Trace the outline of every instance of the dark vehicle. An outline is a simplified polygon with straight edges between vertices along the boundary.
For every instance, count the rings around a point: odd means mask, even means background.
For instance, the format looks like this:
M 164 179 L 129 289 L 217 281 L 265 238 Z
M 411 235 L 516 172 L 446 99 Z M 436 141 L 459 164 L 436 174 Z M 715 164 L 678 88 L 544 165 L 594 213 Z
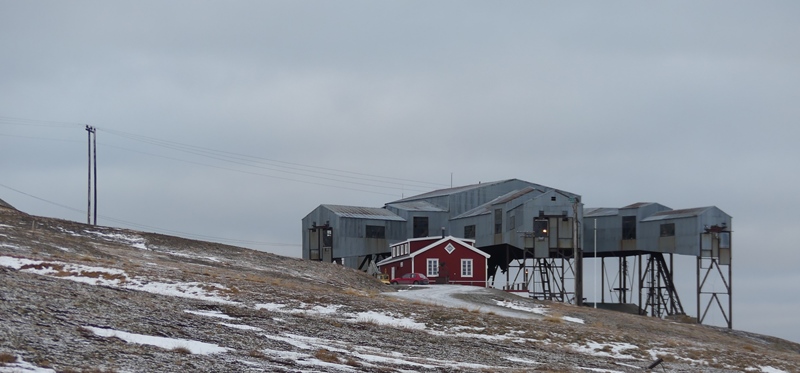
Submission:
M 417 284 L 425 285 L 429 284 L 429 279 L 424 275 L 420 273 L 409 273 L 399 277 L 395 278 L 390 281 L 391 285 L 404 284 L 408 284 L 419 285 Z

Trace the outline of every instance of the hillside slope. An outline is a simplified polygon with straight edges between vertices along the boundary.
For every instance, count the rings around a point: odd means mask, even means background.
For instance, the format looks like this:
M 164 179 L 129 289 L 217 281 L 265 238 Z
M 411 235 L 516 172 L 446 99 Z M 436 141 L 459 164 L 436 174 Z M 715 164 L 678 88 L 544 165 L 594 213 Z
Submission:
M 640 371 L 660 356 L 664 361 L 657 371 L 709 371 L 793 372 L 800 370 L 800 345 L 767 336 L 525 299 L 490 289 L 471 288 L 448 293 L 464 302 L 464 306 L 445 301 L 439 306 L 422 297 L 427 290 L 409 290 L 385 286 L 365 274 L 333 264 L 306 261 L 226 245 L 31 216 L 15 210 L 0 208 L 0 372 L 133 372 L 322 371 L 326 372 L 479 371 L 570 371 L 627 372 Z

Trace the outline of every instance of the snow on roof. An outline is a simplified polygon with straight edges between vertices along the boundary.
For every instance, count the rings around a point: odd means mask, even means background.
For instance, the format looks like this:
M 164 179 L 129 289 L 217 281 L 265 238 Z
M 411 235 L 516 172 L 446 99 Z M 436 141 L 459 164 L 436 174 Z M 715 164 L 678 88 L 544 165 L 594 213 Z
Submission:
M 614 208 L 607 208 L 601 207 L 599 208 L 585 208 L 583 213 L 584 218 L 588 218 L 608 216 L 613 216 L 618 215 L 620 209 Z
M 713 207 L 709 207 L 689 208 L 688 209 L 672 210 L 658 212 L 642 220 L 644 222 L 651 221 L 655 221 L 667 219 L 672 219 L 692 217 L 698 216 Z
M 439 206 L 423 200 L 424 201 L 412 201 L 396 203 L 390 203 L 386 205 L 402 210 L 413 211 L 441 212 L 446 212 L 447 210 Z
M 514 180 L 516 179 L 508 179 L 493 182 L 481 183 L 463 186 L 442 189 L 436 190 L 418 195 L 409 197 L 393 202 L 393 203 L 417 200 L 450 195 L 461 192 L 503 183 Z
M 653 204 L 653 202 L 640 202 L 619 208 L 622 209 L 634 209 L 642 207 Z
M 482 215 L 491 213 L 493 210 L 493 206 L 506 203 L 532 192 L 537 191 L 537 189 L 532 187 L 526 187 L 521 189 L 512 191 L 496 198 L 473 209 L 467 211 L 453 218 L 453 219 L 457 219 Z
M 340 217 L 360 219 L 371 219 L 397 221 L 406 221 L 403 218 L 384 208 L 363 207 L 355 206 L 333 205 L 327 205 L 321 205 Z

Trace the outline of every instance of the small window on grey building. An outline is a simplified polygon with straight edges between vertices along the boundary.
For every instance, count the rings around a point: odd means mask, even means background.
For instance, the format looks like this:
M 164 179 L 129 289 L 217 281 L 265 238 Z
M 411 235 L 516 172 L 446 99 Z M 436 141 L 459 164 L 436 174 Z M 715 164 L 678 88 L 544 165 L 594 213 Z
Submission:
M 429 233 L 428 221 L 428 217 L 413 217 L 413 238 L 428 237 Z
M 503 232 L 502 229 L 502 209 L 495 209 L 494 214 L 495 223 L 494 224 L 494 233 L 496 234 L 500 234 Z
M 469 225 L 464 227 L 464 238 L 474 239 L 476 235 L 476 226 L 474 225 Z
M 330 229 L 323 229 L 322 232 L 323 237 L 322 238 L 323 248 L 328 248 L 332 247 L 332 240 L 333 242 L 332 233 L 332 229 L 328 228 Z
M 385 238 L 385 227 L 381 226 L 367 225 L 365 234 L 366 238 L 386 239 Z
M 636 239 L 636 216 L 622 216 L 622 240 L 632 240 Z
M 512 230 L 516 228 L 515 221 L 515 215 L 511 215 L 509 218 L 508 226 L 508 230 Z
M 533 226 L 534 232 L 534 236 L 538 238 L 548 237 L 548 227 L 549 223 L 547 219 L 534 219 Z
M 660 237 L 666 237 L 675 236 L 675 224 L 673 223 L 666 223 L 660 225 Z

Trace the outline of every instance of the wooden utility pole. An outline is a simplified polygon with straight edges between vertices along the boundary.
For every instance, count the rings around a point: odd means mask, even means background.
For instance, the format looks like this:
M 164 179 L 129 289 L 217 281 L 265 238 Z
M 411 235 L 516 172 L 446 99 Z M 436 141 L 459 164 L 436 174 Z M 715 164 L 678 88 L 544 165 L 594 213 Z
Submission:
M 87 210 L 87 224 L 92 224 L 92 189 L 94 189 L 94 225 L 97 225 L 97 195 L 96 160 L 96 129 L 86 124 L 86 129 L 88 137 L 88 188 L 87 197 L 88 201 Z M 93 143 L 94 143 L 94 161 L 92 155 L 92 147 Z M 94 188 L 92 185 L 93 173 L 94 175 Z M 94 163 L 94 173 L 92 169 Z M 94 142 L 92 136 L 94 133 Z
M 96 159 L 97 161 L 96 140 L 96 129 L 92 127 L 93 141 L 93 165 L 94 197 L 94 208 L 93 225 L 97 226 L 97 204 L 98 206 L 97 199 L 97 166 Z

